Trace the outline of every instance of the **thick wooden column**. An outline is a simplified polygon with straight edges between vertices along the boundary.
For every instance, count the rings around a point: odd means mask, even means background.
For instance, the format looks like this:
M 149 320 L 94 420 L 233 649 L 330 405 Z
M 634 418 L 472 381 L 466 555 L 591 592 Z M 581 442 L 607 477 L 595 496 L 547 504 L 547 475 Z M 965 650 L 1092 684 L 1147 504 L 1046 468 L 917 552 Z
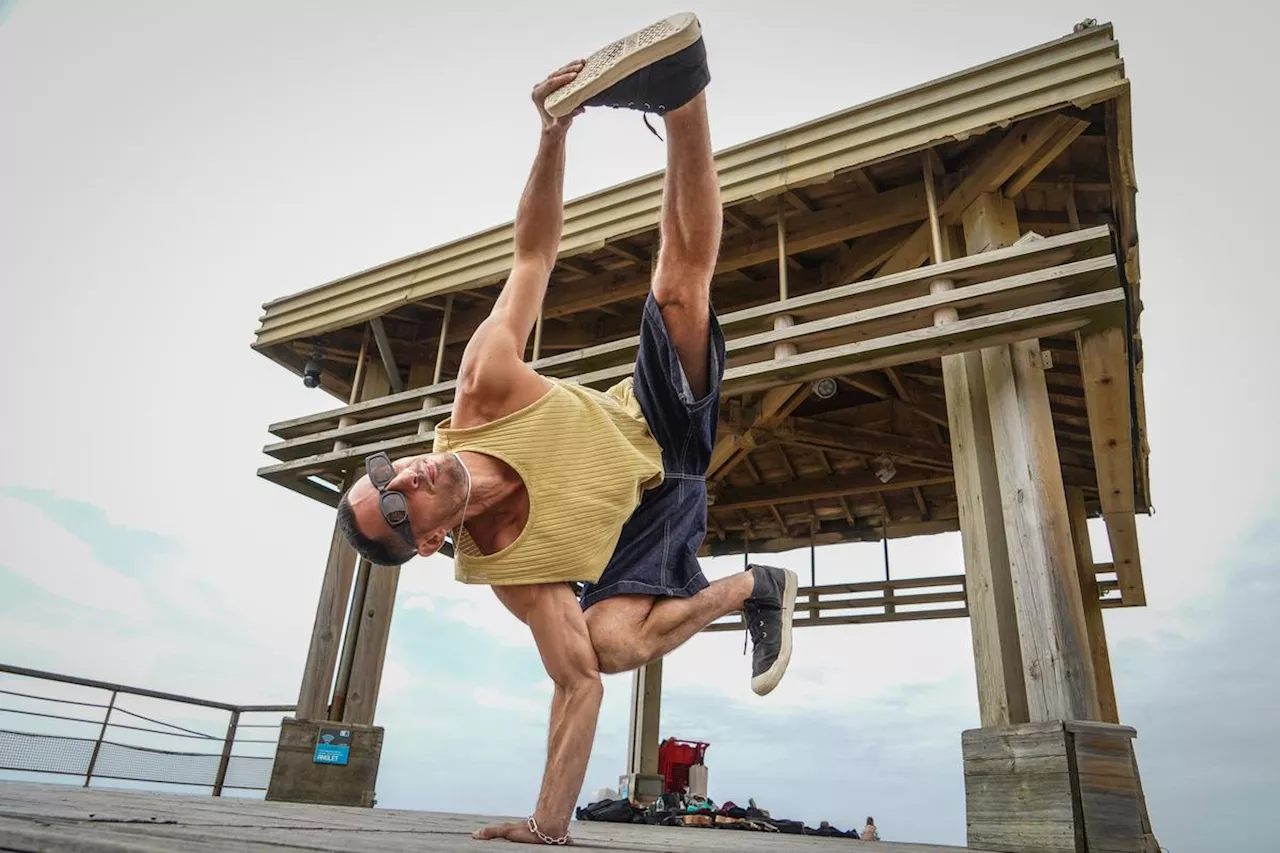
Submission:
M 335 525 L 333 533 L 304 670 L 295 716 L 300 719 L 315 720 L 327 719 L 343 624 L 355 569 L 357 555 Z
M 333 532 L 301 685 L 295 716 L 304 720 L 324 720 L 329 718 L 330 700 L 341 641 L 343 620 L 346 615 L 358 556 L 335 525 Z M 360 400 L 366 377 L 366 363 L 371 331 L 366 330 L 358 356 L 349 402 L 354 403 Z M 343 486 L 348 487 L 355 477 L 346 477 Z M 335 442 L 335 449 L 345 448 L 346 442 Z M 349 425 L 340 421 L 340 426 Z
M 1078 486 L 1067 486 L 1066 493 L 1069 520 L 1076 557 L 1079 581 L 1100 712 L 1100 719 L 1105 722 L 1119 723 L 1113 678 L 1096 574 L 1088 528 L 1084 494 Z
M 372 725 L 375 712 L 400 569 L 396 567 L 382 567 L 363 561 L 361 568 L 365 581 L 358 599 L 353 597 L 344 640 L 344 657 L 349 663 L 335 687 L 335 697 L 332 718 L 349 724 Z M 360 399 L 365 400 L 387 395 L 390 391 L 390 383 L 381 363 L 370 362 Z
M 964 556 L 967 602 L 974 654 L 981 725 L 985 728 L 1005 726 L 1028 721 L 1019 641 L 990 420 L 980 352 L 942 356 L 943 378 Z M 923 161 L 933 261 L 938 264 L 962 253 L 955 235 L 941 226 L 933 176 L 933 162 L 927 155 Z M 935 314 L 935 324 L 944 324 L 958 319 L 953 309 Z M 951 289 L 952 282 L 934 282 L 933 291 Z
M 1061 471 L 1038 339 L 981 351 L 1018 627 L 1030 721 L 1099 719 L 1100 714 Z M 966 246 L 971 254 L 1013 244 L 1019 237 L 1013 201 L 997 193 L 982 193 L 962 215 Z
M 628 749 L 628 774 L 643 774 L 652 775 L 658 773 L 658 752 L 660 733 L 660 720 L 663 662 L 661 658 L 634 671 L 632 689 Z

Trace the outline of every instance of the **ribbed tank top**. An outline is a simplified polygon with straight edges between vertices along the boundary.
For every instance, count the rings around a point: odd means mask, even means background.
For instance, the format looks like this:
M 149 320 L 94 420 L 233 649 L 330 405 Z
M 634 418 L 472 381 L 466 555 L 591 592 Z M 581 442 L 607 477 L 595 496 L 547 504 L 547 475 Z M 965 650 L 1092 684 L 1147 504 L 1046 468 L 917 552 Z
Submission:
M 502 585 L 598 580 L 613 553 L 623 524 L 636 508 L 645 490 L 662 483 L 661 449 L 649 429 L 634 394 L 630 377 L 604 392 L 550 378 L 551 390 L 530 405 L 489 423 L 469 428 L 452 428 L 452 417 L 435 427 L 435 452 L 473 451 L 501 459 L 520 476 L 529 495 L 528 520 L 514 543 L 494 554 L 484 555 L 464 528 L 455 551 L 455 577 L 464 583 Z

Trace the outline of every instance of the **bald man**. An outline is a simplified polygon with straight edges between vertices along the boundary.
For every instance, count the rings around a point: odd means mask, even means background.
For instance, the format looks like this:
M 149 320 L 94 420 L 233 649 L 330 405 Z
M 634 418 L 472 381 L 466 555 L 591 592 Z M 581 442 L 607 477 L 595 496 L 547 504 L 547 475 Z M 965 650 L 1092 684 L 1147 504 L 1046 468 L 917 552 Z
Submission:
M 760 696 L 774 690 L 790 661 L 792 614 L 798 581 L 794 572 L 759 566 L 710 583 L 695 558 L 706 534 L 706 473 L 715 439 L 725 355 L 724 337 L 711 305 L 710 288 L 721 236 L 722 207 L 712 151 L 704 90 L 710 79 L 700 24 L 693 14 L 667 18 L 560 69 L 535 86 L 531 95 L 541 122 L 538 150 L 515 220 L 512 270 L 497 301 L 464 350 L 451 417 L 437 426 L 433 453 L 393 460 L 381 453 L 367 458 L 367 473 L 341 498 L 338 523 L 357 551 L 377 565 L 396 565 L 437 552 L 448 537 L 454 543 L 455 575 L 462 582 L 490 585 L 501 603 L 530 629 L 554 688 L 546 765 L 540 796 L 529 820 L 482 829 L 474 836 L 533 843 L 567 843 L 569 823 L 584 780 L 603 692 L 601 674 L 629 671 L 664 656 L 721 616 L 741 610 L 754 643 L 751 687 Z M 603 392 L 537 374 L 522 357 L 542 305 L 562 233 L 565 138 L 575 118 L 590 106 L 655 113 L 665 122 L 667 153 L 658 254 L 640 324 L 640 345 L 632 377 Z

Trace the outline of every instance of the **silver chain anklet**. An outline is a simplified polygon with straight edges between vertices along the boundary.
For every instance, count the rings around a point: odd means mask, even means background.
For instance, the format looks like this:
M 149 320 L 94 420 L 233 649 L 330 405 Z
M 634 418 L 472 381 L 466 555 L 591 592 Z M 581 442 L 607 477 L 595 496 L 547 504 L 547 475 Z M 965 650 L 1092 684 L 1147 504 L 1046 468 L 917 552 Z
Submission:
M 551 837 L 540 831 L 534 818 L 530 816 L 527 821 L 529 830 L 545 844 L 554 845 L 567 845 L 571 836 L 567 833 L 562 837 L 557 839 Z

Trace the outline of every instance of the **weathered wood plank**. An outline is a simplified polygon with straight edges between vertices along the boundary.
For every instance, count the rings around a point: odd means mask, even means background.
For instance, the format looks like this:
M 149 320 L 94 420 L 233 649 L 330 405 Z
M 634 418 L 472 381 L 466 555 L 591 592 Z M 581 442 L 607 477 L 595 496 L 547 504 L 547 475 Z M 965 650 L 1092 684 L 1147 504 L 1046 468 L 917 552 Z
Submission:
M 1030 720 L 1097 719 L 1099 712 L 1056 440 L 1038 340 L 1031 336 L 1010 346 L 987 348 L 982 354 L 1020 640 Z M 965 241 L 971 252 L 1014 244 L 1019 236 L 1012 201 L 994 193 L 985 193 L 964 212 Z
M 980 353 L 975 352 L 943 357 L 942 362 L 959 512 L 981 722 L 983 726 L 1005 726 L 1029 720 L 1018 633 L 990 419 Z
M 1132 422 L 1126 333 L 1121 326 L 1100 326 L 1077 334 L 1081 370 L 1102 508 L 1123 597 L 1127 603 L 1138 605 L 1146 604 L 1136 532 Z
M 1093 560 L 1083 492 L 1078 486 L 1067 486 L 1066 491 L 1068 514 L 1075 554 L 1090 655 L 1092 660 L 1100 720 L 1119 724 L 1114 684 L 1097 580 L 1097 570 Z
M 296 712 L 297 716 L 304 719 L 323 719 L 327 718 L 343 623 L 355 569 L 357 554 L 335 525 L 319 596 L 313 628 L 303 672 Z
M 280 853 L 302 851 L 337 853 L 402 853 L 492 849 L 493 843 L 472 841 L 469 836 L 474 829 L 515 817 L 416 812 L 401 810 L 342 808 L 236 799 L 221 801 L 199 797 L 0 782 L 0 849 L 36 853 L 166 853 L 177 849 L 192 853 Z M 757 851 L 791 852 L 830 848 L 831 839 L 767 833 L 573 822 L 570 831 L 579 845 L 601 850 L 640 853 L 750 853 Z M 881 842 L 874 848 L 891 853 L 951 853 L 963 848 Z

